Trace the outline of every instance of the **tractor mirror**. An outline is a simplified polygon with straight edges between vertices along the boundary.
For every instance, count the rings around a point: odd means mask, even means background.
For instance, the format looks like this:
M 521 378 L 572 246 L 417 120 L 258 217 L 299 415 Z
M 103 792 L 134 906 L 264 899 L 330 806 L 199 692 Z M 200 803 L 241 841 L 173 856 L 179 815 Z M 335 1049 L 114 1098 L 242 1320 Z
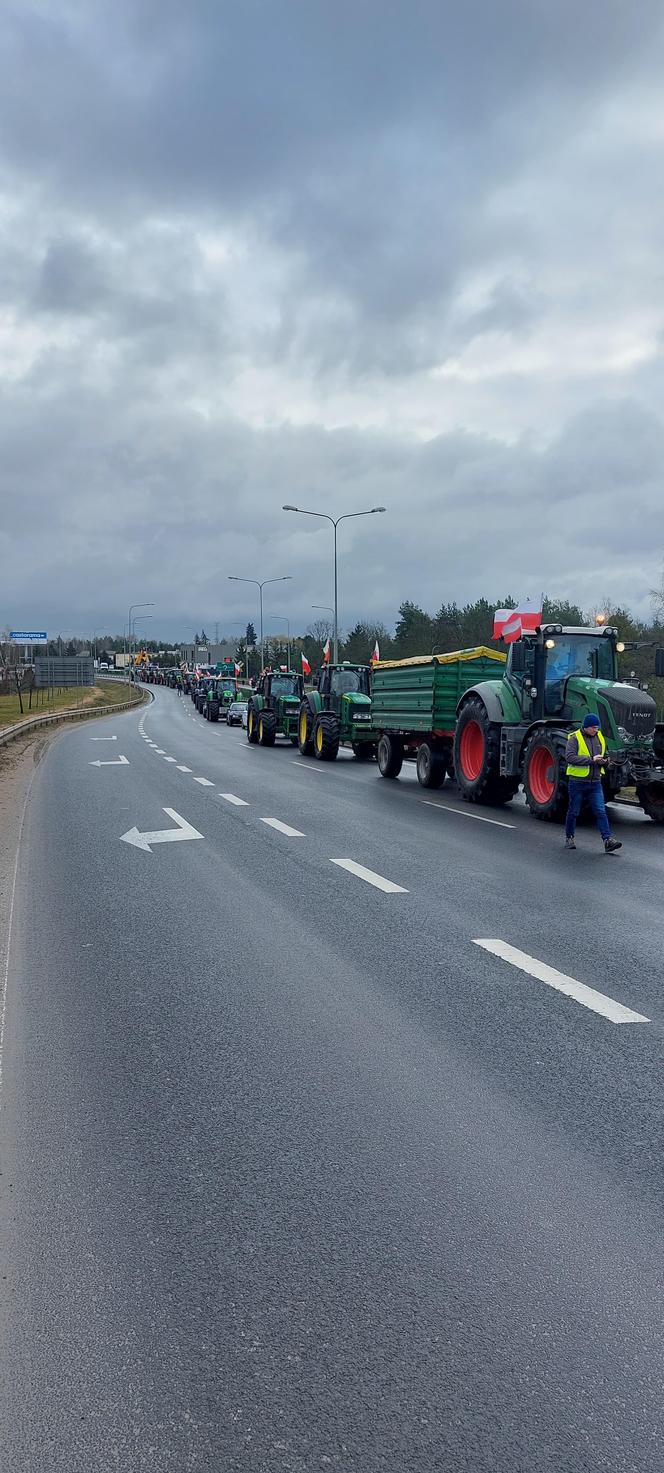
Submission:
M 655 674 L 659 677 L 664 677 L 664 648 L 658 648 L 655 652 Z
M 510 667 L 511 673 L 523 673 L 526 668 L 526 650 L 523 641 L 517 641 L 512 645 Z

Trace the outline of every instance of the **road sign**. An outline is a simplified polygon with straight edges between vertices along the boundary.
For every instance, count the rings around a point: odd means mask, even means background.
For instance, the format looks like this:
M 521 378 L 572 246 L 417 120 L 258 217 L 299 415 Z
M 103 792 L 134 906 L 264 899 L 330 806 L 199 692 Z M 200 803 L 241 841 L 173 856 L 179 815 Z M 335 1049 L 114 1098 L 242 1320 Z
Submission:
M 24 631 L 10 631 L 9 637 L 11 641 L 20 643 L 29 644 L 48 642 L 48 636 L 46 632 Z
M 164 808 L 164 812 L 179 826 L 174 829 L 141 833 L 136 826 L 119 837 L 124 841 L 147 852 L 152 853 L 151 846 L 158 843 L 164 843 L 203 838 L 202 834 L 191 825 L 171 808 Z

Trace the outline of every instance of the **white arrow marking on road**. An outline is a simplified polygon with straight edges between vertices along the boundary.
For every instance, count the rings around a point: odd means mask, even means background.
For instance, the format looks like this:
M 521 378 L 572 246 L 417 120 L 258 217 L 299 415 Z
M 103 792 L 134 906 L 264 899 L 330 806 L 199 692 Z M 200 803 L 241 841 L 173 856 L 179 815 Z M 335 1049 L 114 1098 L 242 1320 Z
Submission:
M 117 735 L 112 735 L 114 736 L 93 737 L 89 738 L 93 741 L 117 741 Z
M 118 759 L 114 759 L 103 761 L 100 759 L 93 761 L 88 765 L 93 765 L 98 767 L 109 765 L 129 765 L 129 760 L 122 754 Z
M 151 846 L 158 843 L 167 843 L 200 838 L 204 836 L 171 808 L 164 808 L 163 811 L 174 820 L 178 827 L 174 829 L 141 833 L 136 826 L 119 837 L 124 841 L 147 852 L 152 853 Z

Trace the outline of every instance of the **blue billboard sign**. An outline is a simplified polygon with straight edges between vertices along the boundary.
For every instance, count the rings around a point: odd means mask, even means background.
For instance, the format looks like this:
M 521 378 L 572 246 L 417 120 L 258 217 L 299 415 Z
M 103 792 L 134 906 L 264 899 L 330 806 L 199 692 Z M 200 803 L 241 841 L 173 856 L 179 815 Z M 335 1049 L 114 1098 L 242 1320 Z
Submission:
M 26 644 L 30 644 L 44 642 L 48 642 L 48 636 L 46 632 L 41 631 L 37 632 L 33 631 L 10 631 L 9 637 L 11 641 Z

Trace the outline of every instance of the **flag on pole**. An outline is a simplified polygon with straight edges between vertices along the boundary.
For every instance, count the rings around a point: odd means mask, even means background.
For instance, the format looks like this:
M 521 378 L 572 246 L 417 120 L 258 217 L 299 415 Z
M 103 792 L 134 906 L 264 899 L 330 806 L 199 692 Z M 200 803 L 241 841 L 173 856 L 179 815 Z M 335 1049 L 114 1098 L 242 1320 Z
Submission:
M 496 610 L 494 614 L 493 639 L 502 638 L 505 643 L 510 643 L 516 641 L 526 632 L 533 632 L 540 626 L 542 619 L 542 609 L 535 606 L 533 599 L 525 598 L 519 601 L 516 609 L 504 609 Z
M 236 659 L 234 667 L 236 676 L 240 676 L 242 672 L 242 666 Z
M 323 661 L 326 665 L 330 660 L 330 641 L 329 637 L 328 637 L 323 648 Z
M 378 640 L 376 639 L 372 655 L 371 656 L 371 665 L 380 661 L 380 652 L 379 647 Z
M 306 656 L 302 651 L 301 655 L 302 669 L 302 674 L 306 676 L 311 674 L 311 666 Z

